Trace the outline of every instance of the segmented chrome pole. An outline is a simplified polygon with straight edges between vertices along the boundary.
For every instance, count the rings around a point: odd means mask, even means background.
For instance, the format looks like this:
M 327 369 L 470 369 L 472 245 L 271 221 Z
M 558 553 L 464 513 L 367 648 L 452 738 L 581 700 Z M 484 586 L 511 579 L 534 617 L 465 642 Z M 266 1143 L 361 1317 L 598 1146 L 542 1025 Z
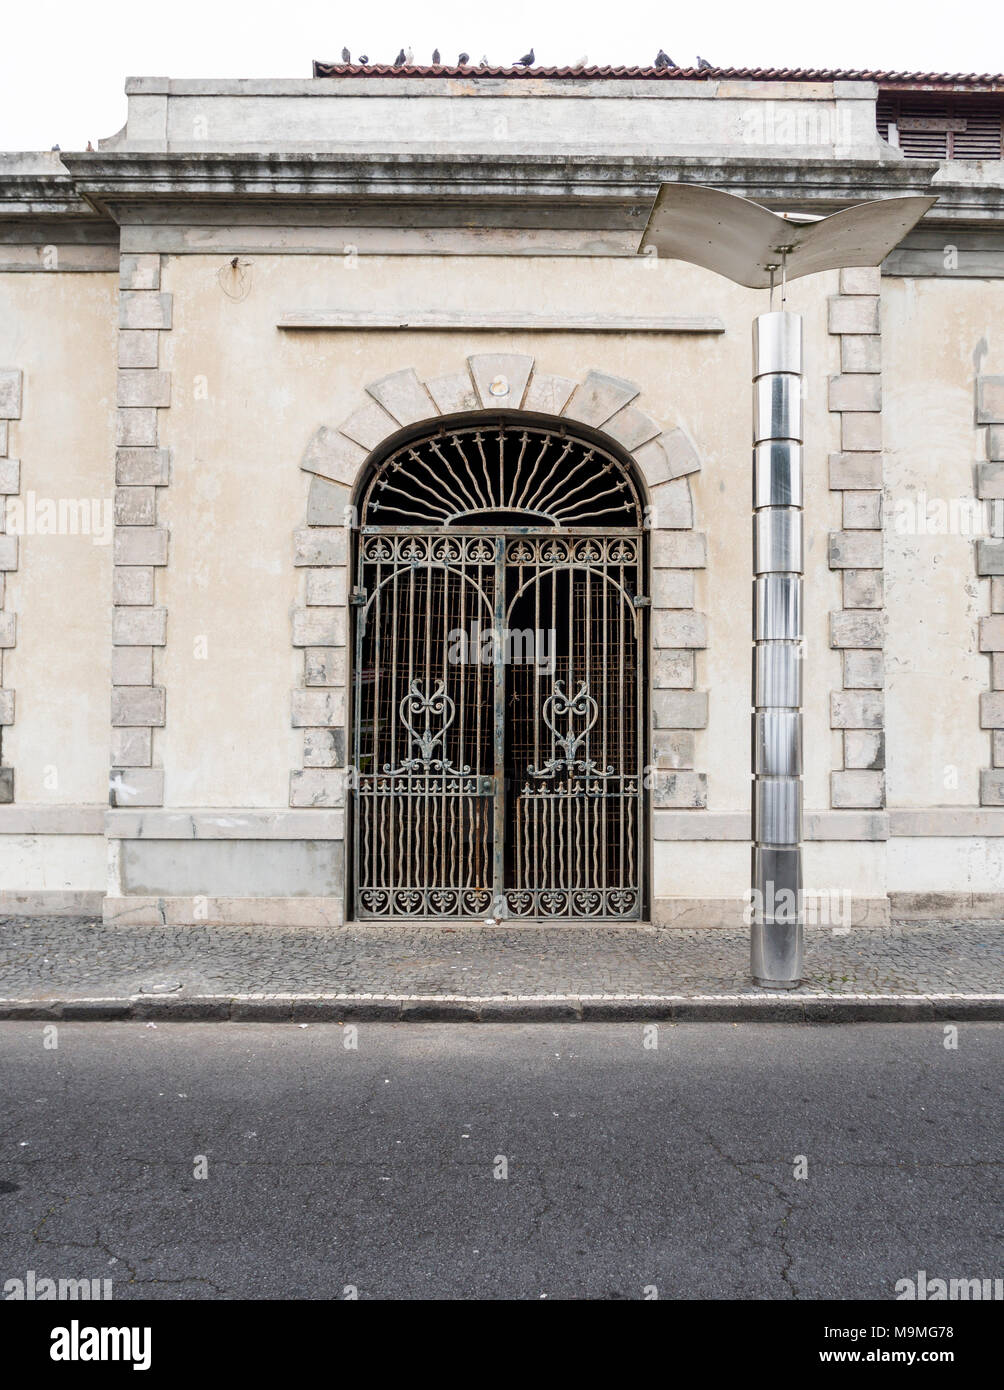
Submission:
M 761 315 L 753 323 L 753 556 L 754 560 L 752 724 L 752 868 L 751 973 L 757 986 L 794 989 L 801 982 L 803 954 L 801 657 L 803 544 L 802 529 L 802 316 L 782 310 Z

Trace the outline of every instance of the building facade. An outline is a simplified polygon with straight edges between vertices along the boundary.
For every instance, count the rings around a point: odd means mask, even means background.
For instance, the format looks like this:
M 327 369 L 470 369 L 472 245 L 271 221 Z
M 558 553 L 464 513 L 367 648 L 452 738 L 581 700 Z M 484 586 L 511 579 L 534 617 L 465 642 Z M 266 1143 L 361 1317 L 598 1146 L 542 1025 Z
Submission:
M 739 193 L 778 211 L 824 215 L 866 199 L 929 193 L 939 201 L 880 267 L 815 274 L 788 286 L 788 305 L 805 319 L 804 835 L 808 918 L 872 924 L 926 915 L 1001 916 L 1004 903 L 1004 78 L 866 73 L 341 68 L 317 64 L 309 81 L 129 81 L 127 126 L 92 152 L 0 155 L 0 845 L 0 907 L 6 912 L 103 914 L 107 921 L 328 923 L 371 918 L 601 920 L 674 926 L 740 924 L 750 875 L 750 322 L 768 295 L 639 249 L 660 186 L 687 181 Z

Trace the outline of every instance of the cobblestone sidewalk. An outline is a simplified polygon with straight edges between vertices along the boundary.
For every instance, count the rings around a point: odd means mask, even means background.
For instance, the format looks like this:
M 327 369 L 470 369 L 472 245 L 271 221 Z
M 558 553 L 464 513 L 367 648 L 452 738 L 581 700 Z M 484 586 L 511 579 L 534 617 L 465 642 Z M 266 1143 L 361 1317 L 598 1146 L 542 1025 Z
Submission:
M 0 1017 L 350 1017 L 578 1017 L 621 1016 L 826 1018 L 864 1016 L 914 1017 L 960 1015 L 1004 1018 L 1004 923 L 943 922 L 806 933 L 806 981 L 797 991 L 769 996 L 751 986 L 746 933 L 719 930 L 656 930 L 648 928 L 431 926 L 415 923 L 318 929 L 112 926 L 81 918 L 0 918 Z

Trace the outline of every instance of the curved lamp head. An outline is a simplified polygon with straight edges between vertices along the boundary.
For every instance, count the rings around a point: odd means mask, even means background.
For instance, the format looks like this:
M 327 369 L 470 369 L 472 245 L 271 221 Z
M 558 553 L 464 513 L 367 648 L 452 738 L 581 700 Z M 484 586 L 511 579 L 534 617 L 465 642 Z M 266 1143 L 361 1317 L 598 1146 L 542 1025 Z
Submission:
M 824 218 L 797 221 L 777 214 L 741 196 L 701 185 L 670 183 L 661 186 L 638 250 L 654 247 L 660 257 L 676 259 L 703 266 L 749 288 L 768 288 L 771 283 L 771 267 L 778 268 L 785 253 L 787 280 L 837 268 L 878 265 L 937 200 L 935 196 L 908 196 L 862 202 Z

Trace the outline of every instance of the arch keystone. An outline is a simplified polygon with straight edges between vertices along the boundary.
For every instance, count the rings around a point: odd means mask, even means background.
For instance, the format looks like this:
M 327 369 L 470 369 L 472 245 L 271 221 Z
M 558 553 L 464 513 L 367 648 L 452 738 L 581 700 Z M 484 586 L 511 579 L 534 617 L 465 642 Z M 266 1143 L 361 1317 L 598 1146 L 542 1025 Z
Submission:
M 487 409 L 498 408 L 519 409 L 522 405 L 524 396 L 534 363 L 533 357 L 520 354 L 481 354 L 467 358 L 470 369 L 482 406 Z M 506 390 L 499 389 L 504 385 Z

